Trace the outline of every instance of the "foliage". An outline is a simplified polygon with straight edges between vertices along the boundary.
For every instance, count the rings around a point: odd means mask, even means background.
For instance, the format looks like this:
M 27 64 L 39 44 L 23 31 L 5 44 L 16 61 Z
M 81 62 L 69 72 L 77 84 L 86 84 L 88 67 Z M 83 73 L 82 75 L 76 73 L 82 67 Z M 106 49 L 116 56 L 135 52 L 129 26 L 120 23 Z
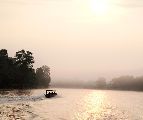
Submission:
M 140 77 L 136 77 L 136 78 L 132 76 L 121 76 L 116 78 L 115 79 L 114 77 L 110 83 L 110 88 L 114 89 L 127 90 L 143 90 L 143 77 L 142 76 Z
M 136 77 L 132 76 L 131 76 L 125 75 L 127 76 L 122 76 L 114 78 L 107 84 L 105 78 L 99 78 L 95 83 L 95 87 L 93 88 L 100 89 L 107 89 L 122 90 L 130 90 L 143 91 L 143 76 Z
M 15 60 L 15 64 L 21 69 L 23 70 L 28 69 L 32 69 L 34 61 L 34 57 L 33 57 L 31 52 L 23 50 L 16 52 Z
M 36 78 L 38 85 L 38 86 L 42 86 L 47 87 L 47 84 L 48 86 L 51 80 L 50 75 L 50 68 L 49 67 L 45 65 L 46 66 L 43 66 L 39 68 L 36 69 Z
M 99 78 L 95 83 L 95 87 L 98 88 L 102 89 L 106 87 L 106 79 L 104 78 Z
M 40 72 L 35 72 L 35 69 L 33 69 L 34 58 L 32 53 L 29 51 L 22 50 L 17 52 L 14 58 L 10 57 L 8 57 L 8 54 L 6 49 L 1 49 L 0 52 L 0 89 L 5 88 L 33 88 L 44 87 L 48 87 L 49 84 L 51 79 L 50 78 L 50 71 L 49 67 L 45 66 L 43 66 L 40 68 L 38 69 L 42 69 L 43 72 L 39 73 Z

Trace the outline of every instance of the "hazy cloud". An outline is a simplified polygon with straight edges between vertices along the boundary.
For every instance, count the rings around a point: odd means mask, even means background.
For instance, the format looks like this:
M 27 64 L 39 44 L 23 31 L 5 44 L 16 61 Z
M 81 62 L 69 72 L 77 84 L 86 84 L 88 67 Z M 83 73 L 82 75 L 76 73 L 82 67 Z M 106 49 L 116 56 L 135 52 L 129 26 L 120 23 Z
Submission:
M 115 5 L 122 7 L 133 8 L 138 8 L 143 7 L 143 4 L 124 4 L 116 3 Z

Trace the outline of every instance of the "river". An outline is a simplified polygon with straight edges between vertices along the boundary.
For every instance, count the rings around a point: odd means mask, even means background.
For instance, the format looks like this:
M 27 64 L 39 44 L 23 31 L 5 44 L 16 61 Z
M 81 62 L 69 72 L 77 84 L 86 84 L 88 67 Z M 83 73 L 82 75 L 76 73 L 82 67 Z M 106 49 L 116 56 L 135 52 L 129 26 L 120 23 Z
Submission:
M 13 113 L 15 117 L 23 119 L 46 120 L 143 120 L 143 92 L 123 91 L 101 90 L 79 89 L 65 89 L 59 88 L 55 90 L 57 90 L 58 96 L 48 99 L 50 98 L 45 98 L 44 95 L 45 89 L 33 90 L 31 95 L 29 96 L 16 96 L 12 97 L 8 96 L 1 96 L 0 103 L 1 110 L 0 112 L 5 111 L 5 115 L 1 113 L 1 118 L 5 119 L 6 117 L 12 115 L 8 112 L 8 108 L 10 112 L 13 108 L 16 109 Z M 17 111 L 17 115 L 16 113 L 15 111 Z

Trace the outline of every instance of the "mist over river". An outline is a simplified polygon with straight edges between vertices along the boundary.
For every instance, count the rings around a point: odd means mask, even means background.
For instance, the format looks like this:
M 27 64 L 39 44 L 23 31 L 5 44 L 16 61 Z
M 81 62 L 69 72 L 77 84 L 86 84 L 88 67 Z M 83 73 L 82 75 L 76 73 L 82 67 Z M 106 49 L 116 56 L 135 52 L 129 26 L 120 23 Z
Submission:
M 43 89 L 33 90 L 31 94 L 27 96 L 9 95 L 1 95 L 0 98 L 0 118 L 3 120 L 15 119 L 32 120 L 30 119 L 39 120 L 143 120 L 143 92 L 123 91 L 101 90 L 79 89 L 67 89 L 57 88 L 56 91 L 57 89 L 58 96 L 49 99 L 44 97 L 45 89 Z

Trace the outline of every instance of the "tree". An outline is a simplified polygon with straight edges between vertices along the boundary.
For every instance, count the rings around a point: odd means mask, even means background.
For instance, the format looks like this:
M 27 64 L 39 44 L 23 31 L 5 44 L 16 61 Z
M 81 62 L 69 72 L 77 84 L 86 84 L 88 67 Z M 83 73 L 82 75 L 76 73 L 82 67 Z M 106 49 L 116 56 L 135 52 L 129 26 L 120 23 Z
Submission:
M 28 51 L 22 50 L 17 52 L 16 51 L 15 60 L 16 60 L 15 64 L 22 69 L 32 69 L 33 68 L 34 58 L 32 55 L 32 53 Z
M 50 75 L 50 68 L 47 66 L 43 66 L 37 69 L 35 74 L 35 69 L 33 69 L 34 58 L 32 53 L 29 51 L 22 50 L 17 52 L 14 58 L 10 57 L 8 57 L 8 54 L 6 49 L 1 49 L 0 52 L 0 89 L 4 88 L 8 89 L 9 88 L 31 88 L 38 87 L 36 88 L 43 87 L 48 87 L 49 84 L 51 80 Z
M 33 68 L 34 58 L 32 55 L 32 53 L 28 51 L 22 50 L 17 52 L 16 51 L 15 60 L 16 69 L 17 73 L 16 78 L 16 83 L 20 85 L 21 88 L 26 87 L 32 86 L 34 83 L 35 76 L 35 72 Z
M 106 79 L 102 77 L 98 79 L 95 83 L 96 84 L 96 88 L 101 88 L 102 89 L 106 87 Z
M 136 82 L 133 76 L 119 76 L 121 77 L 113 78 L 111 82 L 110 81 L 111 88 L 118 89 L 126 90 L 127 88 L 127 90 L 132 89 L 134 88 L 132 87 L 134 87 Z
M 41 67 L 36 69 L 36 78 L 38 86 L 40 86 L 43 87 L 41 86 L 48 87 L 51 80 L 50 75 L 50 68 L 47 66 L 45 65 Z
M 6 57 L 7 59 L 8 55 L 7 50 L 5 49 L 1 49 L 0 52 L 0 57 Z
M 8 66 L 8 54 L 6 49 L 1 49 L 0 52 L 0 85 L 2 88 L 8 85 L 8 69 L 9 71 Z

